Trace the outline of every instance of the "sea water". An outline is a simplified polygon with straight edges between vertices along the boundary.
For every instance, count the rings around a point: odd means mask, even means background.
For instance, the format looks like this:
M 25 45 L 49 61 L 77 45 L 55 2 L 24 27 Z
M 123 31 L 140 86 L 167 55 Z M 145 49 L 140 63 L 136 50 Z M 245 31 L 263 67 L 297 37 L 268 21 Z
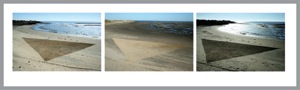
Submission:
M 285 40 L 285 23 L 283 22 L 247 22 L 243 23 L 235 23 L 222 26 L 218 28 L 221 31 L 235 34 L 247 36 L 261 37 L 268 38 L 276 39 L 281 40 Z
M 43 23 L 39 23 L 34 26 L 33 29 L 38 31 L 42 31 L 55 33 L 62 34 L 70 35 L 83 36 L 95 38 L 100 38 L 101 32 L 101 23 L 99 22 L 73 22 L 55 21 L 43 21 Z
M 189 21 L 137 21 L 140 22 L 145 22 L 150 23 L 148 27 L 149 28 L 151 29 L 149 30 L 156 30 L 168 33 L 180 34 L 185 35 L 193 35 L 193 22 Z

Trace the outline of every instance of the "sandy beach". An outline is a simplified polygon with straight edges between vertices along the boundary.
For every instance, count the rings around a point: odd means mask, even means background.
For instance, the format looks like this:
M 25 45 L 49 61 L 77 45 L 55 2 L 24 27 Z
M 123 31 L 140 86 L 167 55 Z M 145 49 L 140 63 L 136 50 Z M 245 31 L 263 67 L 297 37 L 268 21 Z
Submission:
M 83 37 L 79 36 L 61 34 L 32 30 L 33 25 L 23 25 L 21 26 L 14 26 L 13 29 L 13 71 L 100 71 L 101 63 L 101 45 L 100 38 Z
M 193 38 L 192 36 L 172 34 L 172 33 L 159 32 L 154 30 L 148 30 L 147 26 L 150 24 L 146 22 L 133 22 L 129 21 L 123 22 L 117 21 L 117 23 L 113 23 L 113 21 L 106 24 L 105 29 L 105 60 L 105 70 L 108 71 L 193 71 Z
M 240 35 L 233 34 L 220 31 L 217 29 L 221 26 L 198 26 L 197 29 L 197 71 L 285 71 L 285 42 L 281 40 L 272 39 L 268 38 L 256 37 L 252 37 Z

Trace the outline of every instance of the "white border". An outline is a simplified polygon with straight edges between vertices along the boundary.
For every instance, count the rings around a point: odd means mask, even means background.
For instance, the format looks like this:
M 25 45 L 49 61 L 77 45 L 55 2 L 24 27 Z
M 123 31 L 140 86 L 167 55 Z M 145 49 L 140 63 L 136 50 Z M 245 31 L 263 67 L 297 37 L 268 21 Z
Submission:
M 102 27 L 101 32 L 101 72 L 105 72 L 105 13 L 103 10 L 101 13 L 101 20 L 102 18 L 101 23 L 101 29 Z
M 4 86 L 296 86 L 296 12 L 296 4 L 4 4 Z M 12 72 L 12 65 L 12 12 L 103 12 L 176 12 L 220 12 L 218 13 L 227 12 L 285 12 L 286 32 L 286 49 L 285 58 L 286 68 L 285 72 L 104 72 L 104 44 L 105 36 L 102 31 L 102 65 L 102 72 Z M 102 14 L 102 19 L 106 15 Z M 194 54 L 194 61 L 196 54 Z
M 194 25 L 193 30 L 193 68 L 194 72 L 197 72 L 197 56 L 196 58 L 197 54 L 197 48 L 196 50 L 197 46 L 197 28 L 196 23 L 197 17 L 196 19 L 197 15 L 197 12 L 193 12 L 193 18 L 194 16 L 193 20 L 194 18 L 193 23 L 193 27 Z

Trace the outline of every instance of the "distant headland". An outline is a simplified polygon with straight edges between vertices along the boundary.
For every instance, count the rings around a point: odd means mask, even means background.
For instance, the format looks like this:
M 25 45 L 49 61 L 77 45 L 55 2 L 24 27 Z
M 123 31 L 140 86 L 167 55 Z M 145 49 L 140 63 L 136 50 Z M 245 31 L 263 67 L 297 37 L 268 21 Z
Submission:
M 26 25 L 31 25 L 39 23 L 43 23 L 42 22 L 33 20 L 13 20 L 13 25 L 19 25 L 17 26 Z
M 228 20 L 209 20 L 197 19 L 197 23 L 196 21 L 197 25 L 198 26 L 202 26 L 200 25 L 205 26 L 219 25 L 224 25 L 232 23 L 236 23 L 236 22 Z

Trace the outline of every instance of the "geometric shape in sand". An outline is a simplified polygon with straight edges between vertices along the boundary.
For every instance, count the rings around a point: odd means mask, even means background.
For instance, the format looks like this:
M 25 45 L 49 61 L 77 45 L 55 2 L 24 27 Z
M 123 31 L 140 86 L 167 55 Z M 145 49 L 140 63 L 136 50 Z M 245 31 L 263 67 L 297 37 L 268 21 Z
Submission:
M 277 48 L 268 47 L 252 45 L 243 44 L 227 42 L 222 41 L 218 41 L 212 40 L 202 39 L 202 41 L 205 53 L 206 53 L 206 58 L 207 62 L 219 61 L 220 60 L 233 58 L 243 56 L 259 53 L 272 50 L 277 49 Z
M 95 44 L 82 43 L 74 42 L 59 41 L 53 40 L 39 39 L 27 38 L 23 38 L 37 53 L 46 61 L 48 61 L 54 58 L 58 57 L 71 53 L 84 49 L 93 45 Z
M 170 52 L 183 47 L 184 46 L 171 44 L 159 43 L 153 42 L 141 41 L 133 40 L 123 39 L 119 39 L 113 38 L 113 40 L 123 53 L 125 55 L 126 59 L 132 61 L 139 60 L 150 57 L 161 54 L 165 53 Z

